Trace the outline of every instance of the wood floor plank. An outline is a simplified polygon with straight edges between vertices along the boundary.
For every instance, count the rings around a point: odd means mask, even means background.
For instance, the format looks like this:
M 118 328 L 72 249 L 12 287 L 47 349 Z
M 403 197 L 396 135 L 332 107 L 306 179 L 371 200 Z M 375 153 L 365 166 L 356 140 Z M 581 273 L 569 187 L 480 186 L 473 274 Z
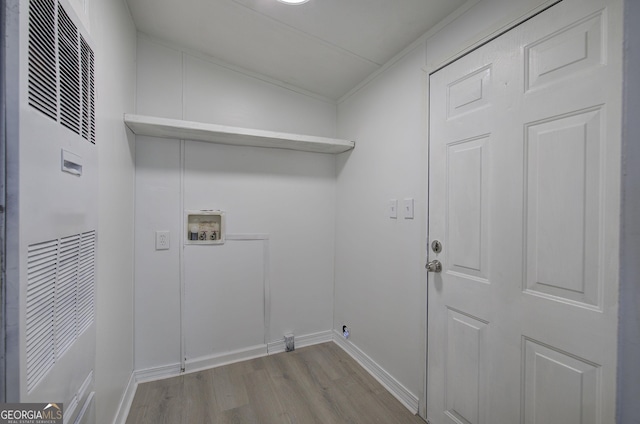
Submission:
M 369 424 L 373 423 L 396 424 L 425 424 L 420 418 L 412 414 L 349 355 L 333 342 L 297 349 L 292 352 L 277 354 L 172 378 L 138 385 L 126 424 L 211 424 Z
M 340 383 L 334 386 L 337 393 L 336 398 L 340 400 L 341 409 L 346 417 L 353 422 L 358 423 L 404 424 L 406 418 L 413 416 L 409 412 L 405 410 L 406 414 L 397 415 L 391 412 L 383 405 L 378 401 L 376 393 L 369 388 L 362 385 L 354 374 L 341 380 Z
M 325 358 L 324 361 L 333 369 L 334 377 L 339 378 L 347 376 L 354 372 L 354 364 L 357 364 L 344 350 L 334 343 L 330 342 L 317 345 L 319 353 Z
M 213 384 L 213 376 L 211 371 L 206 371 L 184 375 L 183 381 L 184 387 L 183 391 L 184 395 L 184 405 L 183 422 L 188 423 L 208 423 L 213 422 L 216 415 L 220 410 L 217 405 Z
M 295 423 L 323 424 L 322 421 L 319 421 L 311 408 L 310 402 L 300 388 L 297 382 L 284 375 L 279 376 L 271 376 L 274 389 L 274 394 L 282 406 L 290 422 Z
M 183 405 L 184 398 L 183 387 L 183 376 L 170 378 L 168 384 L 155 386 L 151 390 L 148 395 L 148 399 L 154 399 L 158 400 L 154 408 L 150 406 L 145 415 L 145 422 L 152 422 L 162 424 L 171 424 L 182 423 Z
M 138 385 L 126 422 L 126 424 L 135 424 L 144 422 L 144 417 L 146 412 L 149 405 L 153 403 L 153 399 L 148 399 L 148 394 L 152 386 L 152 383 L 143 383 Z
M 244 375 L 264 368 L 263 359 L 266 357 L 262 357 L 251 360 L 243 361 L 230 364 L 223 367 L 228 368 L 230 373 L 238 375 Z
M 328 387 L 332 381 L 340 377 L 340 373 L 336 372 L 326 359 L 324 354 L 320 350 L 310 347 L 296 351 L 297 360 L 301 361 L 313 382 L 318 386 L 322 388 Z
M 275 355 L 270 364 L 282 372 L 269 372 L 274 385 L 275 392 L 290 420 L 295 423 L 324 424 L 329 424 L 337 422 L 335 413 L 327 402 L 322 393 L 324 389 L 320 386 L 314 383 L 314 379 L 306 367 L 301 365 L 304 362 L 300 353 L 296 352 L 288 355 Z
M 362 406 L 367 403 L 363 399 L 372 392 L 366 388 L 362 387 L 351 375 L 335 381 L 330 390 L 332 398 L 335 399 L 337 407 L 345 422 L 354 423 L 359 423 L 376 422 L 376 414 Z
M 330 380 L 335 380 L 347 376 L 349 372 L 348 368 L 343 363 L 333 352 L 333 347 L 342 350 L 333 343 L 325 343 L 323 344 L 317 345 L 317 348 L 309 349 L 305 351 L 311 360 L 315 361 Z
M 304 354 L 309 350 L 302 350 L 298 355 L 286 361 L 290 364 L 296 380 L 300 386 L 316 416 L 318 416 L 322 423 L 343 423 L 343 418 L 333 398 L 328 391 L 333 384 L 333 380 L 329 379 L 320 364 L 309 358 Z
M 251 405 L 244 405 L 244 406 L 237 408 L 225 411 L 221 413 L 217 420 L 211 422 L 213 423 L 220 424 L 262 424 L 263 422 Z
M 249 402 L 243 379 L 245 375 L 250 374 L 246 367 L 238 367 L 226 366 L 213 369 L 213 385 L 218 408 L 223 411 L 234 409 L 247 404 Z
M 378 393 L 385 392 L 386 390 L 373 376 L 362 367 L 350 356 L 338 346 L 333 343 L 330 350 L 336 360 L 349 370 L 349 375 L 353 375 L 366 387 L 373 392 Z
M 271 380 L 269 374 L 266 370 L 258 370 L 243 376 L 243 377 L 250 404 L 260 418 L 260 422 L 266 424 L 293 424 L 288 417 L 282 405 L 274 393 L 275 389 Z
M 424 420 L 418 416 L 410 413 L 403 404 L 399 402 L 392 394 L 387 391 L 383 391 L 383 392 L 376 395 L 377 401 L 381 404 L 390 412 L 396 417 L 402 417 L 402 419 L 398 422 L 405 424 L 425 424 Z

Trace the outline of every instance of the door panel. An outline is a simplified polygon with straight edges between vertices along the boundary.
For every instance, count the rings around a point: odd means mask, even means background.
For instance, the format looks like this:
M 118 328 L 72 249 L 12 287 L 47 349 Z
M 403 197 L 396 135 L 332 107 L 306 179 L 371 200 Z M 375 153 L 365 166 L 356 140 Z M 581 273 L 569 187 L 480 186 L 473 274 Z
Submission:
M 603 20 L 603 13 L 598 11 L 595 15 L 582 19 L 575 23 L 562 28 L 555 32 L 525 47 L 526 72 L 526 86 L 528 90 L 540 87 L 556 82 L 561 79 L 569 77 L 590 67 L 604 64 L 604 34 L 602 26 Z
M 446 374 L 446 415 L 449 423 L 480 423 L 480 408 L 484 406 L 480 400 L 482 394 L 486 389 L 486 379 L 485 375 L 487 350 L 486 339 L 486 322 L 453 310 L 448 310 L 447 335 Z
M 448 144 L 447 149 L 447 178 L 448 182 L 447 195 L 446 227 L 448 244 L 448 269 L 470 277 L 487 278 L 487 264 L 488 248 L 487 241 L 488 225 L 486 212 L 488 205 L 487 177 L 488 167 L 488 136 L 480 136 L 469 140 Z
M 454 118 L 460 115 L 471 112 L 489 104 L 489 96 L 491 76 L 491 66 L 485 66 L 466 75 L 449 85 L 447 96 L 448 111 L 447 118 Z
M 526 339 L 524 343 L 524 420 L 525 424 L 542 423 L 581 424 L 598 422 L 597 414 L 599 380 L 601 368 L 597 365 L 541 344 L 535 341 Z M 557 399 L 564 399 L 558 403 Z
M 525 200 L 527 204 L 526 241 L 526 264 L 527 276 L 525 290 L 532 294 L 538 294 L 562 301 L 573 301 L 599 308 L 600 279 L 597 271 L 600 267 L 600 216 L 598 205 L 600 201 L 600 163 L 602 138 L 600 133 L 602 114 L 599 108 L 567 116 L 554 118 L 527 127 L 525 144 L 527 177 L 525 188 Z
M 429 239 L 442 242 L 442 252 L 428 255 L 444 264 L 441 273 L 429 273 L 427 417 L 432 424 L 503 423 L 551 424 L 562 423 L 614 423 L 615 413 L 615 390 L 618 277 L 617 273 L 619 226 L 621 59 L 620 0 L 565 0 L 430 76 Z

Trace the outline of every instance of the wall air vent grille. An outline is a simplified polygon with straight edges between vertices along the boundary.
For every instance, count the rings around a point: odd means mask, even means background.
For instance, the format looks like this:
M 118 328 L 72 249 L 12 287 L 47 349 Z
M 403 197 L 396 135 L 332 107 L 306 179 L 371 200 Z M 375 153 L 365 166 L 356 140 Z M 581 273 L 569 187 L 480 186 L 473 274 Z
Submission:
M 94 309 L 96 232 L 92 231 L 31 245 L 28 249 L 27 272 L 26 342 L 27 372 L 27 388 L 29 392 L 40 382 L 87 328 L 94 322 L 95 308 Z
M 94 308 L 95 267 L 95 255 L 96 235 L 95 231 L 91 232 L 85 233 L 81 236 L 79 264 L 77 318 L 77 332 L 80 334 L 93 323 L 95 306 Z
M 80 61 L 78 48 L 79 40 L 78 30 L 61 5 L 58 5 L 58 44 L 60 80 L 60 123 L 78 135 L 80 132 L 80 110 L 81 105 L 80 96 Z
M 55 8 L 55 0 L 31 0 L 29 7 L 28 86 L 29 104 L 53 120 L 57 120 L 57 77 Z
M 83 73 L 82 76 L 82 90 L 83 94 L 82 103 L 82 136 L 93 143 L 95 143 L 95 93 L 94 70 L 94 53 L 81 35 L 81 54 L 82 64 L 81 68 Z
M 47 373 L 55 364 L 54 324 L 55 294 L 55 287 L 58 259 L 58 240 L 28 246 L 28 266 L 27 273 L 28 277 L 27 292 L 26 325 L 27 386 L 30 391 Z
M 60 239 L 59 253 L 58 274 L 56 293 L 56 319 L 55 323 L 56 331 L 56 351 L 59 356 L 65 353 L 72 345 L 76 337 L 75 311 L 77 300 L 78 258 L 80 247 L 80 237 L 77 235 Z
M 94 53 L 63 6 L 56 0 L 30 0 L 29 13 L 28 99 L 31 106 L 75 133 L 95 144 L 95 112 Z

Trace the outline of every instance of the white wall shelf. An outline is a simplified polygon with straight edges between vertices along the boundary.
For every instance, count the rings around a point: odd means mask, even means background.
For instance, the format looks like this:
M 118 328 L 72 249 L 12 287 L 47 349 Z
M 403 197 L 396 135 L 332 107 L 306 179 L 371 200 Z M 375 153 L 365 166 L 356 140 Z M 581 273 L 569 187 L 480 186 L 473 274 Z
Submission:
M 355 141 L 305 135 L 244 128 L 197 122 L 147 116 L 131 114 L 124 114 L 124 123 L 137 135 L 203 141 L 221 144 L 276 148 L 322 153 L 329 153 L 334 154 L 349 151 L 355 147 Z

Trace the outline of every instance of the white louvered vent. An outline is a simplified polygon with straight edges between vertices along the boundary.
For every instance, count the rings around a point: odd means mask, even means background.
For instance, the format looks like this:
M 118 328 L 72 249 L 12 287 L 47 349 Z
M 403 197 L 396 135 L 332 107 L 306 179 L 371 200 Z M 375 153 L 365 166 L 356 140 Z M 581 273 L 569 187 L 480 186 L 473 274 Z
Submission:
M 83 332 L 94 320 L 94 309 L 95 263 L 95 248 L 96 236 L 95 231 L 82 234 L 79 262 L 78 295 L 78 300 L 77 325 L 79 334 Z
M 57 120 L 57 81 L 55 17 L 55 0 L 31 0 L 29 7 L 29 35 L 28 85 L 28 92 L 29 104 L 53 120 Z
M 77 292 L 78 270 L 78 259 L 80 248 L 80 236 L 76 235 L 75 236 L 67 237 L 60 240 L 58 265 L 58 275 L 56 287 L 56 319 L 55 323 L 56 331 L 56 356 L 60 356 L 64 354 L 73 343 L 76 338 L 76 314 Z
M 80 38 L 81 42 L 82 76 L 82 91 L 83 95 L 82 102 L 82 136 L 91 142 L 95 144 L 95 94 L 94 71 L 94 55 L 92 50 L 82 36 Z
M 55 240 L 34 244 L 28 247 L 26 328 L 27 362 L 27 388 L 30 392 L 81 335 L 94 321 L 95 262 L 96 232 L 91 231 L 86 233 L 74 235 Z
M 94 53 L 62 5 L 56 0 L 30 0 L 29 13 L 29 73 L 28 96 L 30 105 L 52 119 L 89 141 L 95 144 L 95 108 Z
M 55 287 L 58 258 L 58 240 L 31 245 L 28 250 L 28 272 L 26 322 L 27 387 L 29 391 L 42 379 L 53 366 L 55 362 L 54 322 Z
M 80 113 L 81 109 L 80 90 L 80 64 L 78 46 L 78 30 L 62 6 L 58 4 L 58 48 L 60 79 L 60 123 L 78 135 L 80 132 Z

